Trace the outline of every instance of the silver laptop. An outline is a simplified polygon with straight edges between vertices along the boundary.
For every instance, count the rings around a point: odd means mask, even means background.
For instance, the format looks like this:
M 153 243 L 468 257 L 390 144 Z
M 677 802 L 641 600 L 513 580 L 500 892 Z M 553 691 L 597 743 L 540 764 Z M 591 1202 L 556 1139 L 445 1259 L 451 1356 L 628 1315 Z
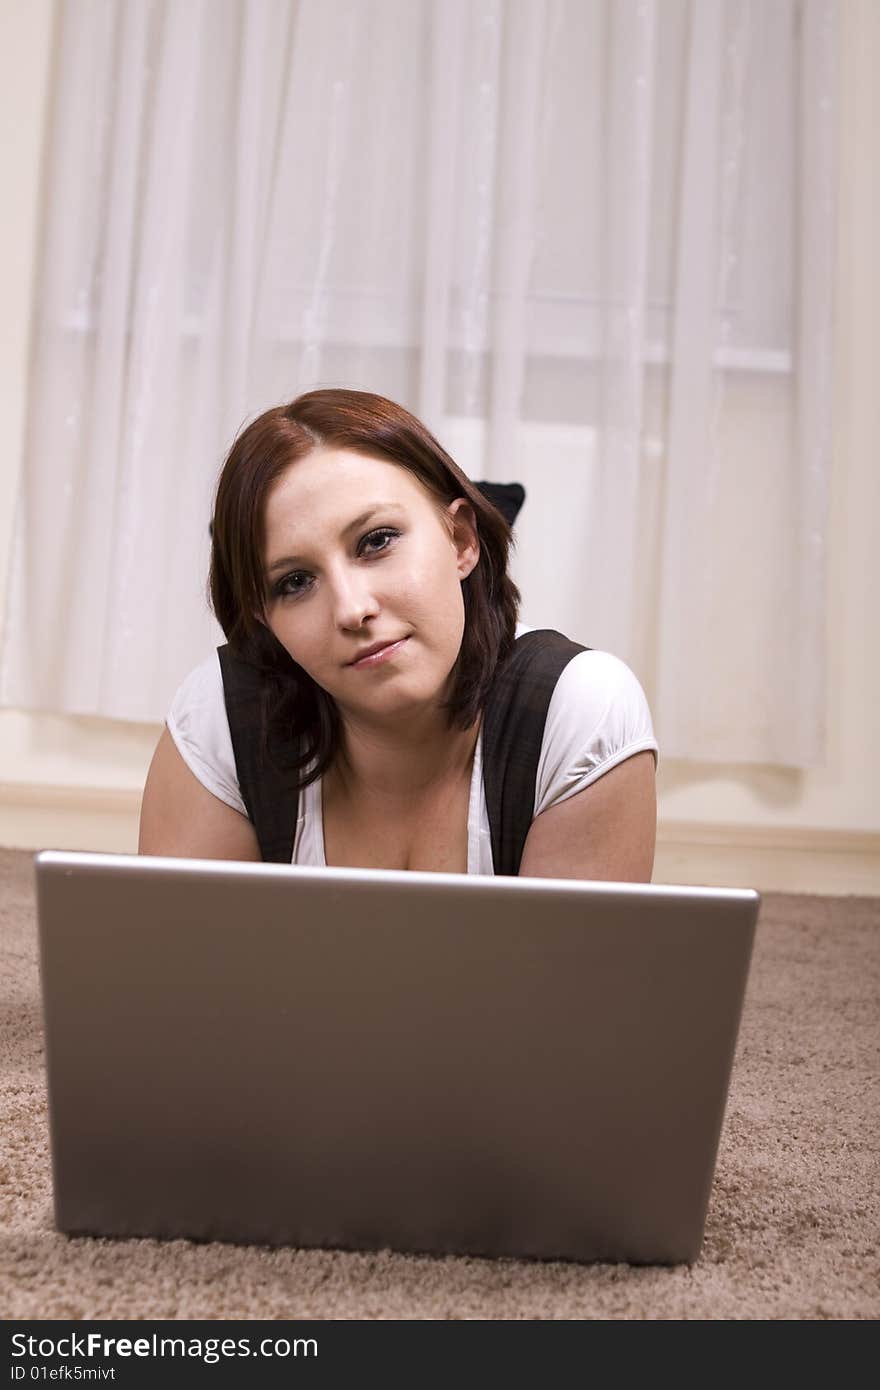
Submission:
M 760 899 L 757 891 L 325 868 L 48 852 L 35 857 L 56 1223 L 68 1233 L 649 1263 L 694 1261 L 701 1247 Z

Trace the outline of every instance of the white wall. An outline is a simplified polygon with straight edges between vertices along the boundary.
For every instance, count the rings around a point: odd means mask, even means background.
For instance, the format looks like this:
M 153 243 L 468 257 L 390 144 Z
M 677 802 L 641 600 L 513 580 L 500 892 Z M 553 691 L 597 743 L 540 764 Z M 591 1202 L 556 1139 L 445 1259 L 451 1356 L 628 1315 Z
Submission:
M 829 742 L 827 767 L 800 773 L 778 767 L 725 767 L 661 760 L 656 881 L 715 882 L 807 891 L 852 892 L 880 891 L 880 738 L 880 660 L 872 635 L 878 627 L 871 600 L 880 590 L 880 562 L 874 533 L 880 512 L 880 474 L 875 455 L 880 432 L 880 395 L 872 378 L 880 355 L 880 271 L 875 249 L 880 243 L 880 122 L 874 76 L 880 67 L 880 6 L 872 0 L 842 0 L 841 187 L 837 282 L 837 367 L 829 590 Z M 0 845 L 31 847 L 47 845 L 115 850 L 135 847 L 138 797 L 159 728 L 0 710 Z M 53 0 L 6 0 L 0 8 L 0 125 L 0 185 L 5 189 L 5 214 L 0 225 L 0 283 L 5 311 L 0 350 L 0 435 L 8 442 L 0 466 L 0 612 L 5 585 L 16 488 L 23 450 L 30 311 L 36 262 L 40 199 L 40 159 L 50 87 Z M 530 612 L 528 595 L 523 620 L 543 623 L 547 615 Z M 536 462 L 545 450 L 540 440 L 532 440 Z

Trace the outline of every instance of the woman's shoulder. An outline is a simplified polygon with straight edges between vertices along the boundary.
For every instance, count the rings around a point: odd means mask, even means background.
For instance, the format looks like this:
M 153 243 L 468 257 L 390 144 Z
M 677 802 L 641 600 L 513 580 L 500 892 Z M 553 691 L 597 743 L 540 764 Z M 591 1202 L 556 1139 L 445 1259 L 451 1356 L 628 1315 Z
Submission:
M 190 670 L 180 683 L 172 700 L 171 709 L 186 710 L 194 705 L 215 703 L 218 698 L 223 701 L 223 684 L 218 652 L 215 650 Z
M 574 656 L 563 669 L 554 692 L 554 699 L 561 713 L 562 708 L 573 707 L 581 721 L 593 719 L 597 721 L 612 709 L 648 713 L 648 702 L 642 685 L 632 668 L 617 655 L 601 649 L 585 649 Z
M 608 697 L 622 699 L 645 698 L 641 685 L 631 668 L 620 658 L 609 652 L 600 649 L 584 648 L 568 660 L 562 671 L 556 688 L 559 693 L 557 704 L 563 703 L 567 697 L 575 697 L 581 718 L 587 717 L 598 708 L 603 707 Z M 515 635 L 516 639 L 533 632 L 549 632 L 568 641 L 575 641 L 555 629 L 537 629 L 517 622 Z
M 582 651 L 576 653 L 563 669 L 560 679 L 568 673 L 563 691 L 570 687 L 572 692 L 576 690 L 581 695 L 601 702 L 604 691 L 612 690 L 621 694 L 634 693 L 636 688 L 644 695 L 642 688 L 631 668 L 620 658 L 607 651 L 585 647 Z M 539 629 L 517 622 L 515 634 L 516 639 L 532 632 L 551 631 L 556 634 L 557 629 Z M 563 632 L 557 634 L 572 642 Z
M 241 813 L 246 814 L 238 783 L 235 761 L 225 703 L 222 674 L 216 650 L 191 670 L 178 687 L 168 711 L 166 724 L 180 754 L 197 779 L 215 795 Z
M 639 679 L 629 665 L 613 653 L 599 649 L 579 651 L 565 666 L 557 681 L 547 712 L 536 790 L 535 814 L 585 787 L 637 752 L 651 751 L 658 765 L 659 751 L 647 697 Z

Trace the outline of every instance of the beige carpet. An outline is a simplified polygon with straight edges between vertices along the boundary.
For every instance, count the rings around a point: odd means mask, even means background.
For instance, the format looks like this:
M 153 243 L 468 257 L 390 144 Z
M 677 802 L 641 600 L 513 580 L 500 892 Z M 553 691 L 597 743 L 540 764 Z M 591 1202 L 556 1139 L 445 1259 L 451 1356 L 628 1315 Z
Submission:
M 878 1133 L 880 1058 L 880 902 L 875 899 L 765 894 L 702 1257 L 694 1267 L 646 1268 L 318 1251 L 172 1242 L 69 1239 L 53 1231 L 31 855 L 0 850 L 0 1115 L 0 1310 L 9 1319 L 191 1318 L 504 1319 L 683 1318 L 876 1318 L 880 1313 L 880 1175 Z

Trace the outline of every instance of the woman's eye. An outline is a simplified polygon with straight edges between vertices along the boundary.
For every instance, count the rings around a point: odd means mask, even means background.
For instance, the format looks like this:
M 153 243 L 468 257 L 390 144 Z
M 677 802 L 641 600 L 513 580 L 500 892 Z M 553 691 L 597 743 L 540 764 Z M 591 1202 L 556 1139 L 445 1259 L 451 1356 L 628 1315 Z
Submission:
M 310 578 L 307 574 L 300 572 L 294 572 L 284 576 L 275 584 L 273 592 L 277 597 L 296 597 L 306 592 Z
M 380 528 L 363 537 L 360 547 L 361 553 L 372 554 L 380 553 L 386 549 L 392 541 L 398 537 L 400 533 L 393 528 Z

